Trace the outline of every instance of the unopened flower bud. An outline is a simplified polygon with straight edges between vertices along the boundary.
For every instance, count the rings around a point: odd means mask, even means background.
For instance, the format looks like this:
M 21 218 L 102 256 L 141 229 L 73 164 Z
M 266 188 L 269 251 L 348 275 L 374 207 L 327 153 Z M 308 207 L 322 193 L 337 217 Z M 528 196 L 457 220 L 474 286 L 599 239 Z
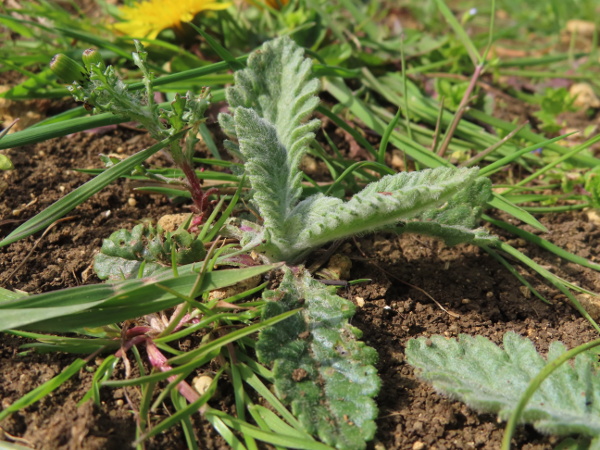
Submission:
M 87 77 L 87 73 L 83 66 L 82 66 L 69 57 L 63 54 L 56 54 L 50 62 L 50 68 L 59 79 L 66 83 L 71 83 L 75 81 L 84 81 Z
M 85 50 L 82 55 L 82 59 L 85 66 L 88 71 L 91 71 L 91 66 L 99 66 L 103 71 L 106 67 L 104 61 L 99 51 L 95 49 L 91 48 Z

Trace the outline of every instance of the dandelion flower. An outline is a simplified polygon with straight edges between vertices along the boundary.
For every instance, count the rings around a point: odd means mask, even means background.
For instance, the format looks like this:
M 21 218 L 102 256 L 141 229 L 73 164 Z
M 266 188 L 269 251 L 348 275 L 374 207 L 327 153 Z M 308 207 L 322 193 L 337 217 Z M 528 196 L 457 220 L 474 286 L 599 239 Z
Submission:
M 182 23 L 192 21 L 196 14 L 208 10 L 222 10 L 229 7 L 231 3 L 222 3 L 212 0 L 149 0 L 137 2 L 132 6 L 124 6 L 119 9 L 124 22 L 115 24 L 114 28 L 123 33 L 133 37 L 155 39 L 162 30 L 169 28 L 174 28 L 177 30 L 182 30 Z

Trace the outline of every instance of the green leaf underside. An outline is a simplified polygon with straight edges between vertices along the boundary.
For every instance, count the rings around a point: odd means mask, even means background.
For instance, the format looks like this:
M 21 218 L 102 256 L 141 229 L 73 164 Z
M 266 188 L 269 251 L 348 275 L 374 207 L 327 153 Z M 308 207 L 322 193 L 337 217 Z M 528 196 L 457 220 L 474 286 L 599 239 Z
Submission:
M 441 167 L 417 172 L 406 172 L 385 176 L 379 181 L 370 184 L 347 202 L 335 198 L 315 196 L 307 199 L 297 206 L 300 229 L 294 227 L 290 230 L 293 237 L 299 231 L 295 246 L 300 251 L 316 247 L 330 241 L 343 238 L 360 233 L 368 232 L 393 226 L 400 221 L 412 219 L 420 215 L 430 213 L 426 220 L 435 218 L 435 208 L 441 207 L 440 213 L 446 210 L 448 206 L 443 204 L 450 201 L 454 195 L 467 188 L 476 180 L 478 169 L 458 169 Z M 469 203 L 469 207 L 476 211 L 483 204 Z M 305 208 L 305 203 L 311 206 Z
M 316 95 L 320 88 L 319 80 L 312 78 L 312 64 L 310 59 L 304 58 L 304 51 L 286 36 L 266 43 L 249 57 L 247 68 L 235 73 L 235 85 L 227 89 L 227 98 L 232 115 L 220 114 L 219 119 L 224 130 L 228 135 L 239 140 L 241 154 L 247 162 L 254 161 L 246 170 L 255 191 L 261 193 L 253 198 L 261 211 L 266 210 L 265 216 L 281 217 L 286 218 L 294 204 L 299 200 L 301 193 L 301 174 L 298 169 L 301 160 L 314 136 L 314 131 L 321 125 L 318 120 L 302 123 L 318 105 L 319 100 Z M 265 176 L 270 177 L 269 190 L 262 190 L 254 184 Z M 276 193 L 276 198 L 269 197 L 268 193 Z M 248 127 L 253 128 L 252 132 L 247 132 Z
M 460 336 L 458 340 L 439 336 L 409 340 L 406 350 L 407 361 L 418 369 L 420 377 L 429 382 L 440 392 L 462 401 L 478 411 L 497 413 L 504 421 L 508 418 L 532 379 L 543 369 L 547 362 L 535 349 L 531 341 L 509 331 L 503 338 L 504 350 L 483 337 Z M 530 423 L 541 432 L 563 435 L 578 433 L 593 437 L 600 437 L 600 377 L 597 364 L 597 354 L 588 351 L 577 356 L 573 365 L 564 363 L 544 381 L 528 403 L 522 415 L 522 421 Z M 567 351 L 561 342 L 553 342 L 549 350 L 547 360 L 552 361 Z
M 376 428 L 375 421 L 377 410 L 373 397 L 379 392 L 380 382 L 373 365 L 377 358 L 376 351 L 357 340 L 361 333 L 347 322 L 354 313 L 354 304 L 328 291 L 326 287 L 313 279 L 305 272 L 296 277 L 288 269 L 278 290 L 265 292 L 264 297 L 269 302 L 265 305 L 264 318 L 269 318 L 304 304 L 302 312 L 276 325 L 262 331 L 257 344 L 257 353 L 260 361 L 273 366 L 277 394 L 285 403 L 290 404 L 293 412 L 308 433 L 317 435 L 323 442 L 341 449 L 358 449 L 366 447 L 364 442 L 373 438 Z

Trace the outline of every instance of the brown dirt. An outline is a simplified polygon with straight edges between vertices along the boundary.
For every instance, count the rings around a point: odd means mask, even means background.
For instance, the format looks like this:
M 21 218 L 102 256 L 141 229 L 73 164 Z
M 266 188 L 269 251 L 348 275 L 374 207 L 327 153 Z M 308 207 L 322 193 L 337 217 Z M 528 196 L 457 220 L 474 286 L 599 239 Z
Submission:
M 504 430 L 493 415 L 478 415 L 462 404 L 435 394 L 431 387 L 419 381 L 404 360 L 403 349 L 408 339 L 436 334 L 452 337 L 462 333 L 483 335 L 498 343 L 508 329 L 531 338 L 543 352 L 551 341 L 560 340 L 572 347 L 596 337 L 592 329 L 557 293 L 532 279 L 537 288 L 554 302 L 550 306 L 529 295 L 512 275 L 478 248 L 471 246 L 445 247 L 441 242 L 423 237 L 377 234 L 344 244 L 341 250 L 353 258 L 352 278 L 370 278 L 374 281 L 342 292 L 361 305 L 353 323 L 364 331 L 364 340 L 379 351 L 383 387 L 379 398 L 380 414 L 377 441 L 391 449 L 434 448 L 442 449 L 497 448 Z M 131 227 L 145 217 L 156 219 L 163 213 L 184 210 L 161 197 L 133 194 L 129 182 L 121 180 L 92 198 L 70 215 L 73 219 L 57 224 L 41 241 L 20 269 L 12 273 L 38 239 L 38 235 L 0 249 L 1 286 L 33 293 L 98 281 L 88 268 L 92 257 L 104 238 L 120 227 Z M 17 169 L 4 175 L 9 186 L 0 210 L 2 236 L 7 234 L 22 218 L 29 218 L 89 178 L 68 168 L 100 167 L 99 153 L 131 154 L 151 144 L 143 134 L 120 128 L 101 134 L 79 134 L 8 152 Z M 5 440 L 18 437 L 35 448 L 116 448 L 134 439 L 135 424 L 122 390 L 103 390 L 101 406 L 76 404 L 90 386 L 91 372 L 83 371 L 48 397 L 2 422 Z M 18 354 L 19 338 L 3 334 L 0 349 L 0 396 L 5 407 L 53 376 L 76 359 L 71 355 Z M 598 260 L 598 231 L 582 212 L 540 218 L 550 230 L 547 238 L 591 260 Z M 554 257 L 507 235 L 506 239 L 543 265 L 554 267 L 557 272 L 593 290 L 600 290 L 599 274 L 570 264 L 562 264 Z M 558 440 L 541 435 L 529 427 L 522 427 L 516 438 L 517 447 L 531 449 L 551 448 Z M 150 442 L 148 448 L 183 448 L 185 444 L 180 430 L 176 428 Z M 197 419 L 198 435 L 203 448 L 224 448 L 224 441 L 206 424 Z M 233 399 L 225 390 L 220 401 L 225 408 Z M 430 295 L 458 318 L 439 308 L 424 292 Z

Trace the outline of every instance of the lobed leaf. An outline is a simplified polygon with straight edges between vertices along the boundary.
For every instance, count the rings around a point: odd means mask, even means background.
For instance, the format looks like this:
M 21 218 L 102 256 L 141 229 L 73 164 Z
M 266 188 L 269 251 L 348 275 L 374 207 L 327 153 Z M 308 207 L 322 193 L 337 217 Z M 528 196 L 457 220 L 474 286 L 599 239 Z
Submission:
M 424 220 L 467 228 L 474 224 L 491 193 L 488 181 L 477 180 L 478 168 L 457 168 L 439 167 L 416 172 L 406 172 L 386 176 L 376 182 L 371 183 L 347 202 L 323 196 L 310 198 L 298 205 L 298 223 L 292 231 L 296 237 L 293 247 L 282 250 L 285 259 L 294 260 L 303 255 L 309 250 L 325 243 L 353 235 L 393 226 L 398 222 L 420 217 Z M 477 189 L 481 189 L 481 194 L 474 194 Z
M 178 265 L 201 261 L 206 253 L 203 242 L 188 232 L 182 229 L 175 232 L 164 232 L 160 226 L 155 227 L 144 224 L 138 224 L 130 231 L 122 229 L 112 233 L 108 239 L 104 239 L 101 250 L 94 258 L 94 270 L 102 281 L 106 279 L 116 281 L 138 277 L 140 270 L 143 270 L 141 277 L 147 277 L 172 264 L 172 251 Z
M 378 413 L 373 397 L 379 392 L 380 381 L 373 365 L 377 358 L 376 352 L 358 340 L 361 332 L 347 323 L 354 313 L 354 304 L 332 293 L 323 285 L 304 272 L 296 278 L 288 269 L 277 291 L 268 291 L 263 295 L 269 302 L 265 305 L 264 318 L 269 318 L 304 304 L 303 311 L 278 324 L 263 330 L 257 343 L 257 354 L 261 362 L 273 366 L 276 392 L 283 402 L 291 405 L 292 411 L 307 432 L 318 435 L 321 440 L 340 449 L 365 449 L 365 442 L 373 438 L 376 428 L 374 420 Z
M 567 351 L 562 343 L 554 342 L 549 349 L 547 361 L 537 353 L 531 341 L 509 331 L 504 337 L 504 350 L 482 336 L 472 337 L 462 334 L 458 340 L 435 336 L 410 340 L 406 349 L 407 361 L 418 369 L 420 377 L 432 383 L 438 391 L 457 399 L 480 411 L 497 413 L 505 421 L 514 409 L 531 381 L 547 364 Z M 600 375 L 597 370 L 597 354 L 589 351 L 576 356 L 574 365 L 563 364 L 544 381 L 527 404 L 522 416 L 523 421 L 530 423 L 541 432 L 563 435 L 579 433 L 592 437 L 600 437 Z
M 319 120 L 305 121 L 318 105 L 319 100 L 316 95 L 320 88 L 319 80 L 312 78 L 312 61 L 304 56 L 304 50 L 288 37 L 282 37 L 266 43 L 250 55 L 247 68 L 235 73 L 235 85 L 227 89 L 226 95 L 232 115 L 220 114 L 219 120 L 222 127 L 229 136 L 238 139 L 241 156 L 248 162 L 262 155 L 260 167 L 246 167 L 255 192 L 261 191 L 254 184 L 260 179 L 274 191 L 280 192 L 282 202 L 272 221 L 270 215 L 273 204 L 263 205 L 264 198 L 255 198 L 255 202 L 269 223 L 286 217 L 301 196 L 301 173 L 298 167 L 320 123 Z M 265 226 L 276 236 L 276 227 Z

